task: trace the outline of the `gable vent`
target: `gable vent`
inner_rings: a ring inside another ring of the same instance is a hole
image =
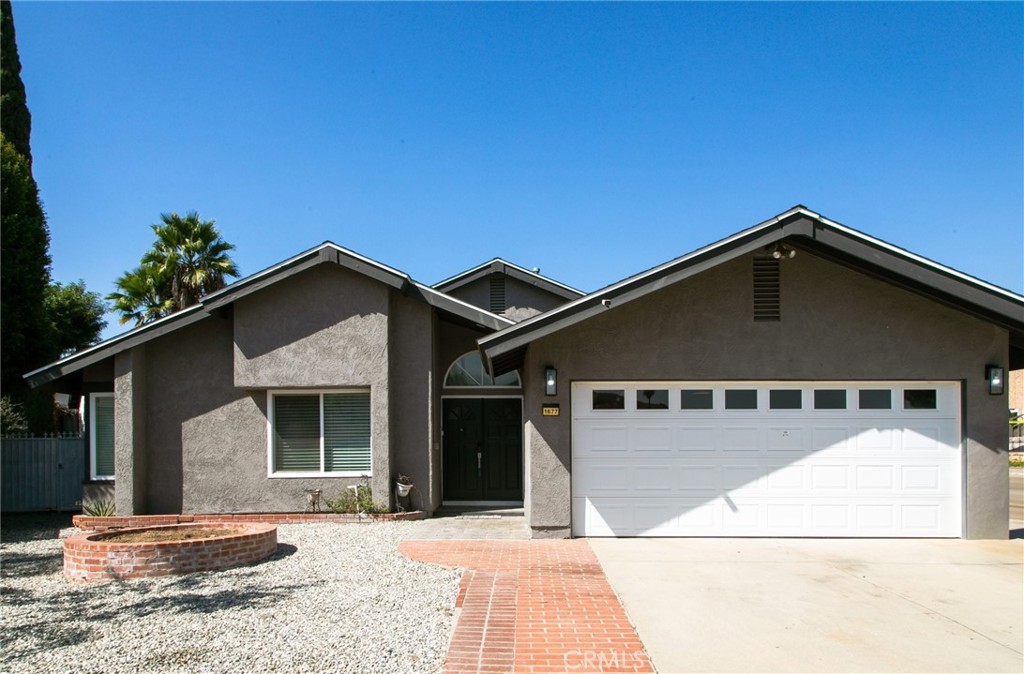
[[[780,261],[772,258],[753,258],[753,321],[781,321],[780,283]]]
[[[500,313],[504,312],[506,308],[505,283],[505,276],[498,274],[491,274],[490,281],[489,308],[492,313]]]

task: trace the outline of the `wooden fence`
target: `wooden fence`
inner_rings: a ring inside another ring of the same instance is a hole
[[[80,510],[85,476],[85,441],[82,435],[39,437],[14,436],[0,437],[0,512],[75,511]]]

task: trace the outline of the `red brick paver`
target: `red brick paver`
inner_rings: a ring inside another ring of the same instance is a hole
[[[400,551],[410,558],[440,565],[466,568],[460,593],[461,612],[444,667],[447,674],[478,674],[564,672],[650,672],[654,670],[634,629],[586,540],[520,541],[410,540],[401,542]]]

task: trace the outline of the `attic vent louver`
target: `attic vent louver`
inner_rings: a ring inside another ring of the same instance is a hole
[[[781,321],[780,281],[780,261],[776,259],[755,257],[753,261],[753,321]]]
[[[506,308],[505,283],[505,276],[498,274],[493,274],[490,278],[489,310],[494,313],[500,313],[504,312]]]

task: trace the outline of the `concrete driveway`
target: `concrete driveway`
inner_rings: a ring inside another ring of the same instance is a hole
[[[1010,538],[1024,538],[1024,467],[1011,466],[1009,470],[1009,489],[1010,509],[1009,513],[1010,523]]]
[[[1024,541],[760,539],[588,539],[659,672],[1024,672]]]

